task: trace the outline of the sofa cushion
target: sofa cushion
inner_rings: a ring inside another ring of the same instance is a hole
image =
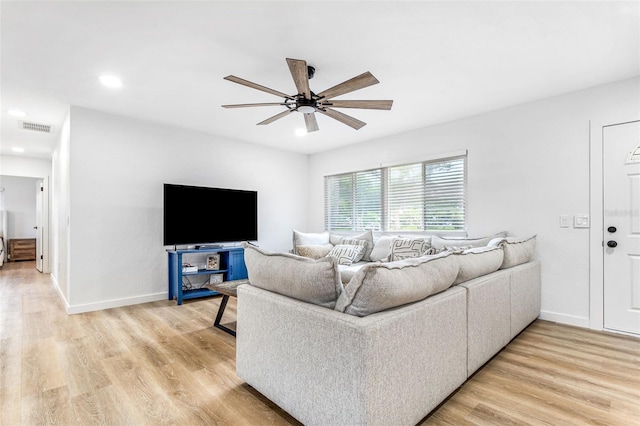
[[[318,259],[327,255],[331,250],[334,246],[330,244],[318,245],[300,245],[296,246],[296,253],[300,256],[307,257],[313,259]]]
[[[498,270],[501,266],[503,261],[504,253],[501,247],[496,246],[492,247],[484,247],[474,248],[455,253],[459,264],[459,271],[456,279],[454,285],[462,283],[483,275],[486,275]]]
[[[507,236],[507,232],[503,231],[491,236],[482,237],[478,238],[453,238],[436,236],[432,236],[431,242],[431,246],[438,250],[442,249],[445,246],[449,247],[458,246],[465,246],[480,247],[487,246],[490,241],[495,238],[503,237],[503,238]]]
[[[250,284],[260,288],[303,301],[330,308],[334,307],[338,296],[342,291],[343,287],[340,278],[337,261],[332,257],[325,257],[315,260],[287,253],[274,253],[243,243],[245,260]]]
[[[536,244],[536,235],[524,239],[518,238],[506,238],[499,240],[497,239],[492,241],[491,244],[501,246],[504,252],[504,257],[500,269],[507,269],[530,261],[533,257]]]
[[[342,244],[347,244],[342,240],[363,240],[367,242],[367,244],[365,248],[365,252],[363,256],[363,261],[370,261],[370,255],[374,245],[373,233],[370,229],[359,234],[353,235],[344,235],[336,234],[332,232],[330,234],[330,243],[335,245]]]
[[[358,240],[361,244],[339,244],[334,246],[327,255],[328,257],[332,257],[337,260],[339,265],[350,265],[361,260],[364,254],[367,242],[362,240]]]
[[[430,248],[430,237],[422,238],[402,238],[398,237],[392,239],[389,257],[389,261],[396,261],[418,257],[425,255]]]
[[[349,265],[339,265],[339,269],[341,278],[342,285],[347,285],[351,279],[352,279],[356,272],[364,266],[371,263],[369,262],[360,261]]]
[[[321,233],[304,233],[293,229],[293,249],[294,254],[298,254],[297,250],[297,246],[304,245],[325,245],[330,243],[330,235],[328,231],[325,231]]]
[[[357,316],[364,316],[424,299],[431,295],[445,290],[451,286],[456,279],[459,269],[456,257],[447,252],[436,256],[427,256],[386,263],[371,263],[358,270],[340,295],[336,304],[335,310]]]

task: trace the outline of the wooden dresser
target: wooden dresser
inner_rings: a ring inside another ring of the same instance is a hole
[[[35,260],[36,256],[36,239],[10,239],[9,242],[9,253],[11,261],[30,260]]]

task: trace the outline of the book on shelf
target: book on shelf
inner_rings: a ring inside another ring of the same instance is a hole
[[[193,273],[198,272],[198,268],[196,265],[192,265],[188,263],[186,263],[182,265],[182,273]]]

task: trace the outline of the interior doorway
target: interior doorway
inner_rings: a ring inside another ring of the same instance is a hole
[[[36,251],[33,266],[42,273],[50,273],[49,246],[49,177],[40,177],[5,175],[0,175],[0,185],[3,189],[3,215],[8,219],[4,237],[6,250],[9,251],[9,239],[36,239]]]

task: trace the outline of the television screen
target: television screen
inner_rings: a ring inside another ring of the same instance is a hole
[[[253,191],[168,184],[164,184],[164,214],[163,239],[164,245],[176,245],[209,244],[257,240],[257,192]]]

